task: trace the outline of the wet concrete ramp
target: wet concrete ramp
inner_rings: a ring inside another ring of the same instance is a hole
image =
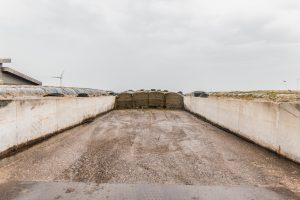
[[[217,128],[199,119],[187,112],[180,110],[154,109],[126,109],[122,110],[114,110],[98,118],[91,122],[66,131],[13,156],[0,160],[0,183],[6,183],[0,186],[0,200],[4,199],[4,195],[10,199],[105,199],[106,195],[111,199],[139,199],[210,199],[252,199],[294,199],[292,194],[300,196],[300,170],[299,165],[283,159],[268,151]],[[28,187],[23,188],[23,181],[30,183]],[[38,180],[46,183],[36,184]],[[121,184],[134,184],[124,186]],[[106,190],[106,184],[110,184]]]
[[[205,200],[252,200],[256,199],[273,200],[282,200],[286,199],[293,200],[299,199],[292,194],[284,192],[286,190],[259,187],[247,186],[193,186],[175,185],[143,184],[92,184],[69,182],[18,182],[14,183],[9,183],[0,185],[0,195],[2,200],[53,200],[57,199],[66,200],[82,199],[89,200],[100,199],[121,200],[119,199],[128,200]]]

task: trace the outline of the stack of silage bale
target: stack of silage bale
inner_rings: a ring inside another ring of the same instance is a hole
[[[183,96],[177,93],[171,92],[169,92],[165,94],[165,100],[166,108],[169,109],[183,109],[184,104],[183,103]]]
[[[115,105],[116,109],[131,109],[133,108],[132,93],[133,92],[123,92],[119,94],[118,94],[116,98],[116,103]]]
[[[134,91],[132,98],[133,104],[133,108],[148,108],[149,106],[149,92],[147,91],[136,91],[135,93]]]
[[[149,94],[149,107],[152,108],[164,108],[165,106],[165,96],[163,92],[157,91],[150,91]]]

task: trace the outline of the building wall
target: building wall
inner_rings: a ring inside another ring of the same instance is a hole
[[[286,103],[264,102],[251,101],[235,99],[215,98],[202,98],[189,96],[185,96],[184,101],[185,109],[189,111],[205,118],[210,121],[223,127],[262,146],[280,154],[299,163],[300,163],[300,103]]]
[[[4,85],[36,85],[29,81],[27,81],[24,79],[22,79],[16,76],[6,73],[3,73],[0,69],[0,86],[1,84]]]
[[[114,108],[115,98],[114,96],[102,96],[98,97],[89,97],[83,98],[77,97],[67,98],[69,97],[57,98],[23,99],[21,100],[0,100],[0,154],[8,149],[28,142],[73,126],[81,123],[85,120],[96,116],[99,114],[106,112]]]

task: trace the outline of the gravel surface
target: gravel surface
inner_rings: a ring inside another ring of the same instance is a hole
[[[7,158],[0,161],[0,183],[15,181],[68,181],[98,183],[157,184],[212,185],[234,186],[238,185],[261,186],[274,189],[283,188],[300,196],[300,169],[299,165],[279,157],[272,153],[231,134],[223,131],[207,123],[184,111],[156,110],[115,110],[89,123],[65,132],[12,157]]]

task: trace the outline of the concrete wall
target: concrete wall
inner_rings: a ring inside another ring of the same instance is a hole
[[[80,97],[64,98],[45,98],[35,99],[13,100],[0,100],[0,153],[14,146],[22,144],[49,134],[54,133],[72,126],[79,124],[87,119],[110,110],[113,109],[115,101],[115,97],[111,96],[100,96],[101,97],[78,98]]]
[[[212,122],[230,130],[235,133],[252,141],[262,146],[278,153],[288,158],[300,163],[300,104],[286,103],[262,102],[220,98],[202,98],[189,96],[185,96],[184,101],[185,109],[191,112],[203,117]]]

